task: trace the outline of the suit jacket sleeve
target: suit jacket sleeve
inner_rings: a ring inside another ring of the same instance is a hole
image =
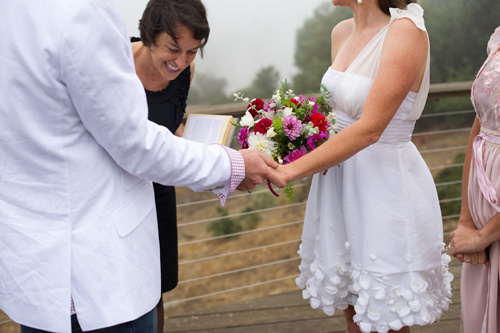
[[[231,164],[227,151],[218,145],[207,146],[173,136],[167,129],[147,120],[147,104],[144,89],[135,72],[130,43],[125,26],[117,8],[112,1],[91,0],[82,2],[82,7],[71,15],[64,30],[63,39],[61,43],[61,79],[66,85],[72,101],[85,127],[91,134],[99,145],[111,156],[118,165],[130,173],[161,184],[177,186],[187,186],[196,191],[219,189],[219,193],[229,194],[231,171]]]

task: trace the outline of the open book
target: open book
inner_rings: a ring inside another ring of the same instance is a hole
[[[231,116],[219,115],[189,114],[185,125],[183,137],[190,140],[206,144],[218,143],[226,146],[230,146],[234,131],[234,127],[235,118]]]

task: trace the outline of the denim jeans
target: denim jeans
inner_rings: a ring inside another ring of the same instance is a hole
[[[157,312],[155,307],[151,311],[140,317],[132,321],[120,324],[113,326],[90,331],[84,331],[91,333],[156,333],[157,329]],[[71,315],[72,329],[72,333],[80,333],[84,332],[80,327],[76,315]],[[51,333],[43,330],[36,329],[21,325],[21,333]]]

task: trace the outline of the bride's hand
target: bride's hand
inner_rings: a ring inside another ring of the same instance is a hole
[[[275,169],[272,170],[280,180],[286,184],[290,181],[288,177],[287,168],[289,168],[285,165],[279,165],[279,167]]]

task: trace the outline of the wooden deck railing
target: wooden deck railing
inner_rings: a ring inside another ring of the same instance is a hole
[[[175,314],[221,304],[237,300],[248,299],[296,289],[294,280],[298,273],[299,258],[296,252],[299,244],[303,218],[309,184],[309,179],[295,183],[296,200],[290,202],[285,198],[274,198],[263,185],[251,193],[236,193],[228,202],[226,207],[220,208],[217,200],[210,195],[195,193],[185,189],[178,189],[178,199],[180,274],[180,284],[175,290],[164,295],[168,311]],[[413,140],[434,176],[446,169],[463,167],[461,162],[455,163],[456,155],[465,151],[470,125],[463,128],[442,128],[434,125],[432,129],[414,133]],[[443,99],[470,95],[472,81],[430,85],[429,100]],[[211,106],[193,106],[188,108],[188,113],[223,114],[241,118],[245,111],[245,104],[239,103]],[[474,111],[470,109],[430,114],[424,114],[422,118],[430,118],[431,122],[438,124],[446,122],[445,117],[469,114],[473,117]],[[452,230],[458,215],[458,211],[443,216],[446,232]],[[438,189],[461,186],[461,177],[436,183]],[[453,197],[441,198],[441,204],[460,201],[460,195]],[[225,229],[227,234],[215,235],[208,230]],[[237,142],[233,141],[233,148],[237,148]]]
[[[260,186],[250,193],[235,193],[223,208],[212,193],[195,193],[185,188],[177,188],[177,201],[180,273],[180,283],[176,289],[164,295],[167,316],[189,313],[214,306],[297,290],[294,280],[298,273],[299,257],[297,253],[302,229],[302,225],[309,184],[308,179],[294,183],[296,198],[291,202],[281,194],[279,198],[273,197],[265,186]],[[414,133],[413,140],[434,175],[447,169],[462,167],[462,163],[456,162],[455,157],[465,151],[470,127],[452,129],[448,126]],[[431,85],[429,100],[469,96],[472,81]],[[187,113],[223,114],[241,117],[245,111],[243,103],[232,103],[223,105],[188,107]],[[446,118],[454,115],[475,114],[471,109],[422,115],[422,119],[429,118],[437,124],[444,123]],[[19,327],[0,311],[0,332],[17,332]],[[453,229],[459,211],[443,216],[446,231]],[[460,186],[462,180],[458,178],[436,183],[438,189]],[[460,194],[455,197],[440,198],[442,204],[460,201]]]

